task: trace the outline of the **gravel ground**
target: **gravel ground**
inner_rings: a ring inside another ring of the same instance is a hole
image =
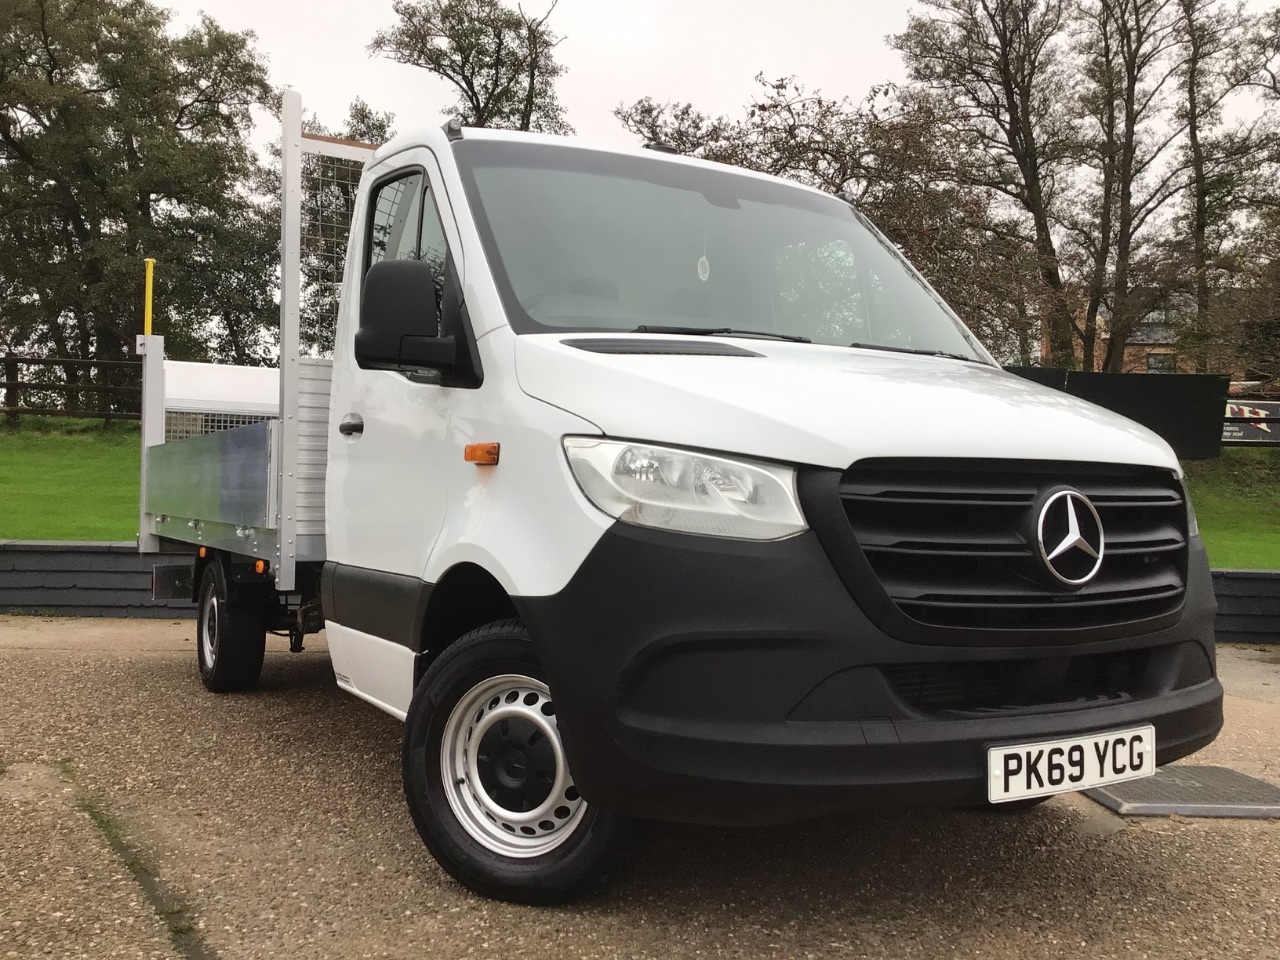
[[[306,654],[269,651],[261,692],[222,698],[205,693],[196,676],[191,622],[0,619],[0,825],[0,956],[261,958],[468,957],[1018,957],[1280,958],[1280,822],[1118,819],[1080,796],[1064,797],[1015,817],[946,813],[838,817],[768,830],[719,830],[652,824],[635,862],[614,887],[583,903],[559,908],[526,908],[481,900],[449,881],[421,846],[403,805],[399,780],[399,723],[335,688],[323,645],[310,637]],[[1223,651],[1228,723],[1225,735],[1191,762],[1221,763],[1280,783],[1280,648]],[[82,808],[87,801],[118,830],[115,846]],[[140,884],[125,862],[132,850],[149,871]],[[178,945],[170,942],[165,923],[179,928]]]
[[[88,816],[76,803],[75,790],[55,766],[36,764],[9,765],[0,786],[0,956],[43,956],[97,958],[120,957],[169,957],[173,955],[167,929],[143,895],[135,879]]]

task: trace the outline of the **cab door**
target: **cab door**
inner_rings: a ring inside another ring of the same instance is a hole
[[[364,276],[372,264],[391,259],[423,259],[435,268],[437,315],[450,239],[446,235],[440,211],[449,209],[438,191],[439,171],[429,150],[416,149],[397,156],[398,163],[375,180],[363,203],[358,251],[349,255],[341,318],[335,343],[326,492],[326,562],[323,596],[331,653],[340,684],[396,713],[403,713],[411,693],[412,669],[402,669],[415,650],[428,587],[422,580],[427,559],[442,527],[446,502],[448,424],[452,390],[430,374],[359,368],[353,350]],[[439,336],[439,328],[428,329],[425,309],[422,336]]]

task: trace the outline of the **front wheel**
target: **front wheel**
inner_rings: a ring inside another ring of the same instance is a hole
[[[621,864],[634,832],[632,820],[592,807],[578,793],[566,762],[553,701],[524,626],[510,619],[469,632],[437,658],[417,686],[406,720],[403,759],[405,795],[420,836],[441,866],[460,882],[483,895],[515,902],[537,904],[559,903],[600,887]]]

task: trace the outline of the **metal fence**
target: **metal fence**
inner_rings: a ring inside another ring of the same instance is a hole
[[[0,361],[0,370],[3,374],[4,404],[0,410],[8,424],[17,425],[23,415],[58,416],[110,420],[139,420],[141,404],[141,361],[103,360],[58,357],[44,358],[6,354]]]
[[[351,223],[364,165],[375,145],[303,133],[301,139],[301,154],[298,160],[301,166],[300,243],[300,339],[302,350],[310,356],[331,357]]]

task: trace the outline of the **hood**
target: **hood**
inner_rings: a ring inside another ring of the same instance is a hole
[[[1113,412],[984,364],[923,356],[742,338],[714,338],[714,342],[750,351],[745,355],[723,356],[595,352],[572,346],[574,340],[600,344],[602,336],[537,334],[515,337],[516,373],[523,392],[590,421],[608,436],[842,469],[868,457],[972,457],[1107,462],[1179,468],[1170,446],[1155,433]],[[654,340],[690,342],[691,349],[703,349],[709,338],[662,337]],[[635,342],[636,334],[602,338],[610,343]]]

